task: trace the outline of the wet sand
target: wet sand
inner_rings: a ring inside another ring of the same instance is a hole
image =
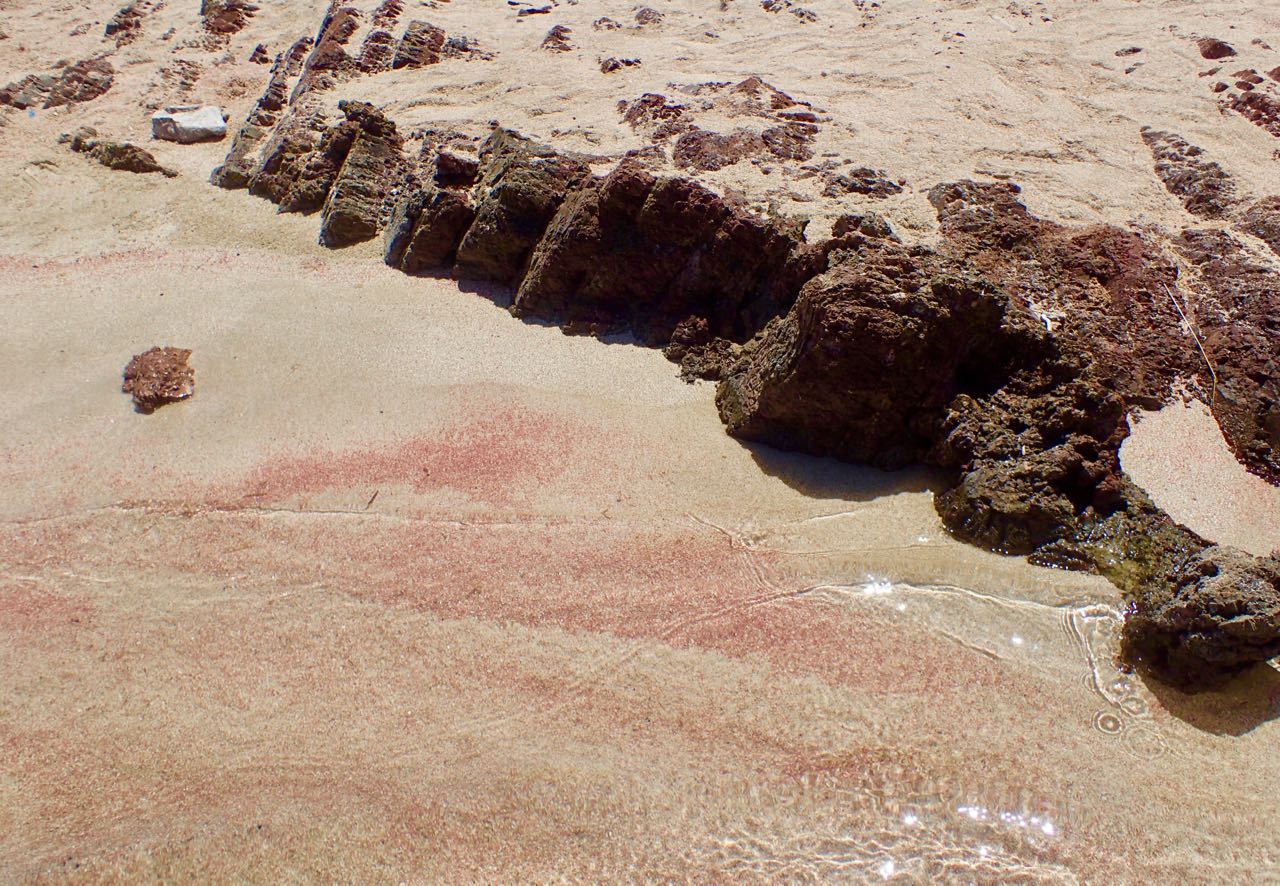
[[[131,196],[142,218],[161,205],[192,243],[87,256],[10,255],[0,293],[6,335],[0,545],[1,710],[0,865],[16,879],[332,879],[436,881],[668,878],[708,882],[793,878],[1051,882],[1260,881],[1276,857],[1280,674],[1262,668],[1227,692],[1190,698],[1118,673],[1111,664],[1120,602],[1112,586],[1094,577],[1042,570],[950,541],[933,515],[927,474],[887,474],[740,445],[722,434],[708,385],[684,385],[657,351],[578,338],[514,320],[490,300],[453,282],[395,275],[361,250],[322,254],[310,227],[236,195],[233,237],[212,242],[221,194],[163,181]],[[197,395],[147,417],[132,412],[118,375],[131,355],[155,343],[193,348]],[[110,172],[73,167],[66,173],[109,206]],[[90,239],[105,219],[90,212],[64,228]],[[261,226],[272,240],[234,239]]]
[[[1234,458],[1214,418],[1203,403],[1176,401],[1155,412],[1140,412],[1131,423],[1131,433],[1120,453],[1126,470],[1171,517],[1207,538],[1263,556],[1280,551],[1280,489],[1247,472]]]

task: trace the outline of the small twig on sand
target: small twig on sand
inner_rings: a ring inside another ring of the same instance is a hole
[[[1197,329],[1188,317],[1182,306],[1167,284],[1162,284],[1166,292],[1185,325],[1191,334],[1212,377],[1212,389],[1209,407],[1211,414],[1216,402],[1216,391],[1218,384],[1218,378],[1215,366],[1208,356]]]

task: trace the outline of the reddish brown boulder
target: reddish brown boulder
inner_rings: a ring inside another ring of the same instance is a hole
[[[574,48],[569,38],[572,32],[570,28],[564,25],[556,25],[549,29],[541,44],[541,49],[557,52],[565,52],[570,51]]]
[[[1232,548],[1214,546],[1202,550],[1168,574],[1168,579],[1143,593],[1141,606],[1126,619],[1125,650],[1129,658],[1145,665],[1177,685],[1197,687],[1212,686],[1250,666],[1280,655],[1280,558],[1257,559]]]
[[[68,143],[73,151],[83,154],[110,169],[130,172],[138,174],[160,173],[168,177],[175,177],[177,173],[161,165],[150,152],[133,144],[98,138],[96,131],[89,127],[83,127],[73,135],[65,135],[59,140]]]
[[[565,200],[534,253],[512,308],[517,315],[629,328],[646,340],[665,345],[679,323],[695,315],[708,324],[709,336],[741,340],[757,331],[769,318],[786,309],[795,291],[789,286],[790,256],[800,243],[799,232],[780,223],[738,209],[698,183],[682,178],[658,178],[634,160],[625,160],[603,179],[595,179]]]

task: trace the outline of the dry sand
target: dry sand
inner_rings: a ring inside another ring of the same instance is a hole
[[[370,245],[332,254],[315,245],[315,220],[276,215],[266,203],[204,185],[226,146],[155,147],[181,178],[138,177],[94,167],[53,143],[57,133],[86,121],[141,141],[165,27],[192,29],[192,2],[160,10],[110,95],[72,111],[11,118],[0,134],[0,372],[0,634],[0,868],[5,879],[397,882],[830,880],[1091,883],[1280,882],[1280,673],[1262,667],[1226,691],[1192,697],[1119,673],[1112,664],[1121,601],[1108,583],[980,552],[947,539],[932,510],[928,475],[881,473],[739,445],[721,432],[708,385],[685,386],[658,353],[518,323],[480,293],[386,270]],[[690,2],[664,4],[666,36],[648,38],[628,91],[757,71],[841,118],[870,163],[928,184],[985,166],[1027,183],[1033,208],[1064,219],[1170,220],[1177,211],[1127,132],[1163,114],[1248,173],[1265,168],[1266,135],[1240,120],[1225,134],[1210,100],[1186,87],[1187,33],[1234,24],[1230,3],[1053,3],[1054,23],[989,3],[815,3],[816,27],[742,1]],[[546,136],[582,111],[603,138],[626,139],[585,68],[596,15],[628,16],[627,3],[561,6],[585,49],[565,62],[535,54],[549,15],[518,25],[504,4],[457,1],[423,13],[499,52],[496,66],[448,65],[421,95],[423,119],[503,120]],[[58,7],[0,3],[0,68],[15,75],[84,51],[75,38],[47,38],[115,11],[100,3]],[[193,349],[197,396],[146,417],[132,412],[119,375],[131,355],[158,343]],[[1193,503],[1150,467],[1164,417],[1139,423],[1130,468],[1197,530],[1264,544],[1257,515],[1225,519],[1211,481]],[[318,22],[321,2],[269,4],[233,46],[239,60],[258,39],[277,46]],[[239,61],[208,69],[200,94],[242,112],[261,85],[262,69]],[[1115,72],[1112,42],[1153,50],[1140,81]],[[1280,40],[1275,13],[1253,10],[1247,30]],[[927,213],[914,188],[895,209],[899,224]],[[845,14],[870,25],[826,29]]]

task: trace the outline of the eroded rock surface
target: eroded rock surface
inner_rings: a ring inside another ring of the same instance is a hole
[[[8,105],[21,109],[40,107],[47,109],[75,103],[90,101],[106,93],[114,83],[114,67],[102,57],[81,61],[64,67],[55,75],[32,75],[0,89],[0,105]]]
[[[1156,163],[1156,172],[1170,192],[1181,199],[1190,213],[1206,218],[1220,218],[1228,214],[1235,200],[1235,185],[1219,164],[1204,157],[1202,150],[1173,133],[1148,129],[1142,131],[1143,140],[1151,150]]]
[[[74,134],[62,136],[62,141],[69,143],[71,150],[83,154],[110,169],[141,174],[160,173],[168,177],[175,177],[177,173],[161,165],[150,152],[133,144],[98,138],[96,131],[88,127],[83,127]]]
[[[323,207],[320,236],[321,243],[330,247],[345,246],[377,237],[382,227],[385,201],[390,190],[402,177],[405,163],[402,154],[403,143],[394,123],[366,103],[344,102],[341,106],[348,123],[355,123],[358,127]]]

